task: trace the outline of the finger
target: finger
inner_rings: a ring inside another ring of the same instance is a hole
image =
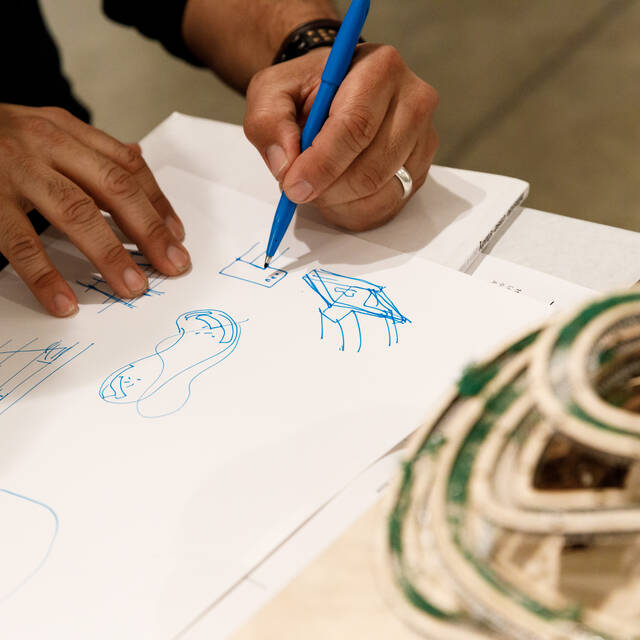
[[[413,109],[400,102],[396,108],[390,110],[373,142],[361,155],[357,157],[341,176],[320,195],[325,205],[341,204],[365,198],[376,193],[389,183],[394,174],[411,154],[423,129],[427,130],[425,123],[416,119]]]
[[[103,155],[79,142],[71,135],[66,140],[51,150],[50,155],[54,168],[69,178],[95,199],[100,207],[109,211],[118,225],[131,240],[137,245],[158,271],[170,275],[179,275],[189,267],[190,261],[188,252],[169,230],[156,210],[151,204],[146,194],[132,174]]]
[[[125,143],[125,144],[136,152],[140,154],[142,154],[142,148],[139,143],[133,142],[129,143]]]
[[[254,76],[247,91],[247,99],[244,126],[245,135],[260,153],[275,179],[280,179],[300,152],[300,127],[298,123],[298,107],[304,100],[299,80],[295,75],[286,73],[287,63],[261,71]]]
[[[39,212],[55,226],[67,234],[71,240],[94,264],[117,295],[124,298],[136,297],[144,292],[148,286],[147,279],[117,238],[93,200],[81,189],[69,179],[39,161],[25,161],[22,165],[22,170],[16,171],[16,185],[22,195],[35,205]]]
[[[72,290],[53,265],[46,253],[40,239],[24,214],[16,204],[5,202],[2,211],[3,224],[0,228],[0,251],[10,263],[20,278],[25,282],[41,305],[51,314],[60,317],[69,317],[78,311],[77,300]]]
[[[46,108],[40,110],[41,114],[48,118],[59,127],[72,135],[86,146],[94,149],[114,162],[133,175],[150,202],[176,239],[183,242],[185,235],[184,226],[169,201],[163,193],[143,157],[141,147],[136,143],[124,144],[106,133],[81,121],[62,109],[56,108]]]
[[[368,148],[375,138],[392,103],[396,89],[393,69],[371,69],[371,63],[353,67],[341,86],[331,107],[329,117],[311,146],[296,159],[287,174],[284,183],[284,191],[290,199],[298,203],[311,201],[320,195],[343,174],[356,158]],[[399,57],[393,63],[402,62]]]
[[[403,199],[404,191],[399,180],[393,175],[383,188],[374,194],[355,201],[329,206],[320,199],[315,203],[320,209],[327,221],[338,226],[357,232],[368,230],[383,225],[394,217],[404,208],[408,200]],[[409,157],[403,164],[412,177],[413,183],[412,195],[422,187],[427,177],[429,169],[437,148],[437,138],[435,130],[431,129],[428,134],[420,139]]]

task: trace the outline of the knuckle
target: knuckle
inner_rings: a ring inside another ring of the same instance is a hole
[[[359,105],[353,105],[344,112],[342,116],[342,123],[345,134],[345,142],[352,153],[359,154],[367,148],[373,139],[375,131],[373,114],[370,108],[365,105],[361,104]]]
[[[139,187],[132,174],[128,171],[116,164],[109,166],[104,176],[104,188],[107,193],[113,196],[122,197],[132,197],[138,193]]]
[[[244,121],[243,126],[246,137],[252,142],[258,141],[264,134],[265,130],[268,130],[268,124],[271,118],[271,115],[267,109],[261,108],[254,108],[247,111]]]
[[[154,189],[150,195],[148,196],[150,204],[157,210],[163,210],[170,209],[170,204],[168,200],[165,196],[160,189]]]
[[[423,82],[422,84],[415,93],[412,103],[414,112],[420,119],[422,119],[427,116],[431,116],[437,107],[439,101],[439,97],[436,91],[429,85]]]
[[[102,265],[107,266],[113,266],[119,264],[127,257],[127,253],[122,245],[117,242],[106,247],[102,253],[101,260]]]
[[[260,90],[263,85],[267,82],[267,79],[270,74],[270,69],[271,68],[267,67],[256,72],[252,77],[249,83],[247,90],[248,95]]]
[[[34,236],[26,234],[18,234],[8,239],[7,245],[7,257],[13,262],[22,265],[28,265],[38,258],[41,250],[40,243]]]
[[[33,288],[39,290],[43,290],[47,289],[55,283],[60,277],[55,268],[47,264],[43,266],[34,273],[30,279],[30,283]]]
[[[158,219],[150,222],[146,227],[145,234],[146,239],[151,243],[155,243],[168,242],[170,238],[169,232],[162,220]]]
[[[379,48],[380,63],[386,72],[397,70],[400,67],[404,66],[404,61],[398,50],[394,47],[390,45],[385,45]]]
[[[43,117],[35,115],[24,116],[20,119],[21,129],[28,134],[41,138],[47,139],[47,141],[56,143],[65,140],[65,134],[51,121]]]
[[[349,178],[349,182],[351,190],[359,199],[377,193],[384,185],[385,176],[378,166],[372,164],[362,168],[358,171],[354,172],[354,175]]]
[[[68,225],[79,226],[87,226],[95,222],[99,214],[97,207],[92,199],[84,193],[72,188],[65,188],[60,195],[61,207],[60,216],[63,223]]]
[[[33,176],[41,173],[42,169],[40,160],[35,156],[28,153],[27,154],[18,156],[15,160],[15,166],[17,167],[28,176]]]
[[[324,155],[317,159],[313,166],[314,171],[320,178],[317,184],[332,184],[341,174],[341,169],[336,159],[328,155]],[[312,183],[316,183],[316,181],[312,179]]]
[[[121,145],[118,153],[120,162],[130,173],[134,174],[145,169],[147,165],[143,158],[141,151],[133,147],[125,145]]]
[[[21,146],[15,138],[11,136],[0,136],[0,157],[5,158],[11,160],[15,160],[20,154],[21,150]]]
[[[62,122],[67,121],[73,118],[73,117],[69,111],[63,108],[54,106],[49,106],[45,107],[41,107],[39,111],[52,119],[57,120]]]

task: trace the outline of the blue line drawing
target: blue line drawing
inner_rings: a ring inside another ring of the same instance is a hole
[[[103,297],[102,306],[98,309],[97,313],[103,313],[115,305],[121,305],[130,309],[135,309],[137,302],[144,298],[163,296],[165,292],[160,290],[158,286],[166,280],[168,277],[156,271],[150,263],[146,262],[146,259],[140,251],[130,251],[130,253],[136,263],[147,276],[149,287],[144,293],[135,298],[127,299],[121,298],[116,295],[104,279],[100,275],[94,276],[89,282],[76,281],[77,284],[85,288],[83,293],[95,292],[99,294]]]
[[[191,395],[191,386],[194,380],[208,370],[218,365],[233,353],[237,346],[241,335],[241,326],[232,317],[223,311],[212,309],[204,309],[186,312],[180,315],[175,322],[178,332],[161,340],[155,345],[153,353],[123,366],[109,375],[100,386],[99,395],[106,402],[117,404],[135,404],[137,413],[143,418],[160,418],[177,412],[185,406]]]
[[[338,327],[340,334],[340,350],[344,351],[347,346],[355,346],[358,353],[362,350],[363,340],[361,318],[375,318],[385,321],[389,347],[399,342],[398,325],[412,322],[407,317],[403,316],[385,292],[384,287],[361,279],[345,276],[322,269],[315,269],[303,276],[304,282],[324,300],[325,308],[319,307],[321,322],[321,340],[325,337],[325,320]]]
[[[37,564],[32,568],[26,567],[24,571],[20,571],[24,577],[17,577],[20,575],[7,576],[7,567],[3,566],[3,571],[0,575],[0,582],[2,586],[0,590],[0,605],[13,596],[43,568],[51,553],[59,531],[59,518],[55,511],[48,505],[40,501],[6,489],[0,489],[0,511],[5,532],[8,527],[20,527],[20,518],[17,522],[6,513],[6,507],[14,507],[20,504],[14,505],[5,501],[14,499],[25,505],[32,505],[36,507],[52,519],[52,530],[50,534],[43,531],[44,554],[36,559]],[[16,562],[16,551],[8,548],[7,552],[11,554],[11,561]],[[13,586],[7,586],[7,581],[14,582]],[[14,532],[20,537],[21,530]],[[9,513],[15,516],[12,508]],[[23,568],[18,566],[19,570]]]
[[[271,265],[264,269],[264,263],[266,255],[266,251],[259,249],[260,243],[256,243],[231,263],[219,271],[220,275],[230,277],[264,287],[269,288],[273,287],[287,275],[287,271],[283,269],[279,269],[273,266],[273,263],[283,256],[290,248],[285,249],[271,261]]]
[[[49,343],[42,347],[37,345],[38,338],[33,338],[20,346],[14,347],[11,339],[0,345],[0,416],[46,380],[94,345],[91,343],[83,347],[77,342],[66,346],[60,341]]]

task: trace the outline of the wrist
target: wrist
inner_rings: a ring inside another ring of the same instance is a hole
[[[270,58],[268,62],[272,62],[290,34],[303,25],[317,21],[334,21],[339,24],[339,16],[331,1],[319,1],[317,2],[298,2],[293,10],[290,2],[277,2],[272,13],[271,27],[269,31],[269,42]]]
[[[253,75],[263,69],[270,66],[284,39],[299,25],[317,19],[337,19],[338,15],[331,0],[225,0],[221,2],[208,0],[187,0],[182,25],[183,38],[194,55],[208,66],[228,83],[240,91],[244,91]]]

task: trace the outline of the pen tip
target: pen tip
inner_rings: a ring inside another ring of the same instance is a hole
[[[265,260],[264,269],[266,269],[269,265],[273,257],[267,256]]]

